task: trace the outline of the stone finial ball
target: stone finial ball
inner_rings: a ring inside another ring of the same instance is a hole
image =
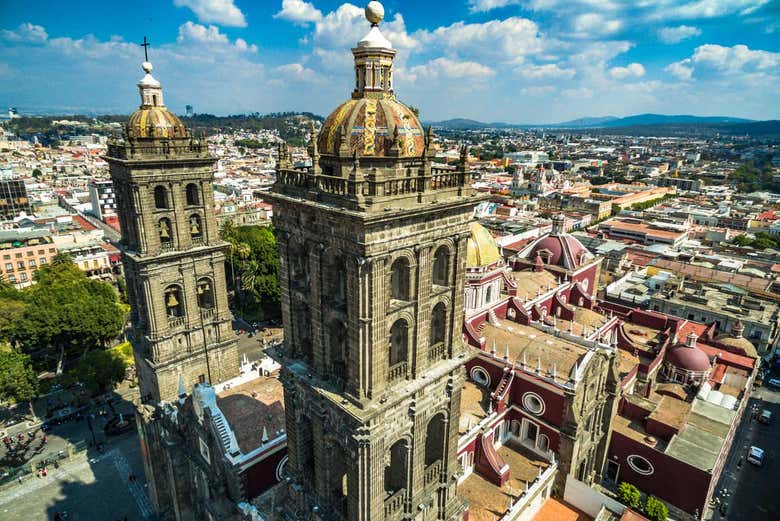
[[[368,3],[365,9],[365,15],[367,19],[371,24],[375,25],[382,21],[384,17],[384,9],[383,5],[379,2],[374,0]]]
[[[151,63],[147,61],[144,61],[142,64],[142,69],[147,73],[151,73],[153,69],[153,67]]]

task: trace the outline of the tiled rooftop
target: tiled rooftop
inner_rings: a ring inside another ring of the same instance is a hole
[[[568,341],[560,337],[553,336],[529,326],[506,320],[499,320],[499,325],[495,326],[486,322],[481,333],[486,339],[486,345],[491,349],[495,341],[497,355],[503,356],[508,345],[509,351],[509,360],[515,362],[517,366],[521,366],[524,353],[526,363],[529,370],[535,369],[539,361],[543,373],[550,371],[555,367],[559,379],[567,380],[571,370],[577,361],[581,359],[587,352],[586,348]]]
[[[516,499],[525,491],[526,482],[531,483],[539,474],[539,468],[543,471],[549,466],[549,462],[517,443],[513,442],[501,447],[496,451],[510,468],[510,477],[504,487],[500,488],[480,476],[475,472],[468,477],[459,487],[460,494],[469,501],[469,521],[492,521],[496,519],[500,519],[509,508],[510,497]]]
[[[568,504],[553,498],[548,498],[542,506],[540,510],[533,519],[533,521],[593,521],[592,517]]]
[[[238,386],[227,389],[218,394],[217,401],[219,407],[233,430],[240,449],[245,454],[262,445],[263,428],[266,429],[269,439],[275,438],[285,427],[283,388],[276,375],[270,377],[260,377]]]

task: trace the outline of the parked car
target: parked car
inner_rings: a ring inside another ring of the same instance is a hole
[[[780,378],[772,378],[767,381],[768,385],[772,387],[780,389]]]
[[[759,413],[758,417],[758,421],[767,425],[771,424],[771,420],[772,414],[770,410],[764,409]]]
[[[765,454],[763,449],[755,446],[751,446],[748,452],[747,461],[757,466],[762,466],[764,462],[764,458]]]

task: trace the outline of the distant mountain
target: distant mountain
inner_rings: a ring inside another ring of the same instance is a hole
[[[610,123],[621,120],[622,119],[614,116],[606,116],[604,117],[585,117],[557,124],[552,126],[567,128],[581,128],[605,126]]]
[[[600,124],[590,125],[593,127],[621,127],[643,125],[660,125],[683,124],[701,124],[724,123],[749,123],[754,121],[749,119],[721,116],[708,116],[678,115],[643,114],[614,119]]]
[[[659,114],[640,114],[621,118],[613,116],[595,117],[586,117],[555,124],[516,124],[500,122],[487,123],[469,119],[459,118],[436,122],[427,123],[435,127],[459,130],[476,130],[490,128],[563,128],[581,129],[594,128],[614,128],[656,125],[684,125],[753,123],[754,121],[748,119],[724,116],[665,115]]]

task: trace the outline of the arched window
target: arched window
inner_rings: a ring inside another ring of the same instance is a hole
[[[430,346],[432,347],[445,341],[446,331],[446,308],[444,302],[439,302],[434,308],[431,315],[430,338]]]
[[[410,290],[410,268],[408,259],[404,257],[396,259],[391,268],[391,298],[398,300],[409,300]]]
[[[214,306],[214,302],[213,285],[210,279],[206,278],[201,278],[197,284],[197,299],[199,308],[204,309],[212,309]]]
[[[490,303],[492,301],[493,293],[493,288],[492,284],[487,287],[485,300],[484,304],[486,305]]]
[[[201,239],[203,235],[202,230],[202,224],[201,217],[197,214],[192,214],[189,219],[189,223],[190,233],[192,239]]]
[[[385,490],[388,496],[393,494],[405,488],[407,476],[407,441],[402,439],[393,444],[389,451],[389,463],[385,468]]]
[[[171,318],[181,317],[184,316],[184,309],[182,291],[180,286],[176,285],[166,287],[164,296],[167,316]]]
[[[313,430],[311,422],[307,417],[303,416],[298,423],[297,436],[296,444],[301,472],[301,477],[305,484],[312,485],[316,484],[316,470],[314,450],[314,445]]]
[[[154,195],[155,207],[158,209],[169,209],[168,194],[167,190],[163,185],[159,185],[154,188]]]
[[[346,342],[346,329],[342,322],[338,320],[333,320],[328,327],[328,343],[332,374],[337,377],[342,378],[346,377],[346,365],[347,361]]]
[[[425,466],[427,467],[443,459],[444,450],[444,446],[446,438],[446,426],[443,413],[437,413],[429,422],[427,428],[425,446]]]
[[[329,296],[338,302],[342,303],[346,301],[346,267],[343,259],[336,257],[326,257],[325,288]]]
[[[171,221],[167,218],[163,217],[158,222],[158,231],[161,244],[164,247],[171,246],[173,243],[173,235],[171,225]]]
[[[402,362],[407,362],[408,346],[408,325],[405,319],[399,319],[391,327],[390,341],[389,364],[392,367]]]
[[[440,246],[436,251],[434,255],[432,278],[434,284],[442,286],[447,286],[449,283],[449,249],[445,246]]]
[[[186,202],[188,206],[197,206],[200,204],[199,199],[199,190],[198,185],[194,183],[186,184]]]

